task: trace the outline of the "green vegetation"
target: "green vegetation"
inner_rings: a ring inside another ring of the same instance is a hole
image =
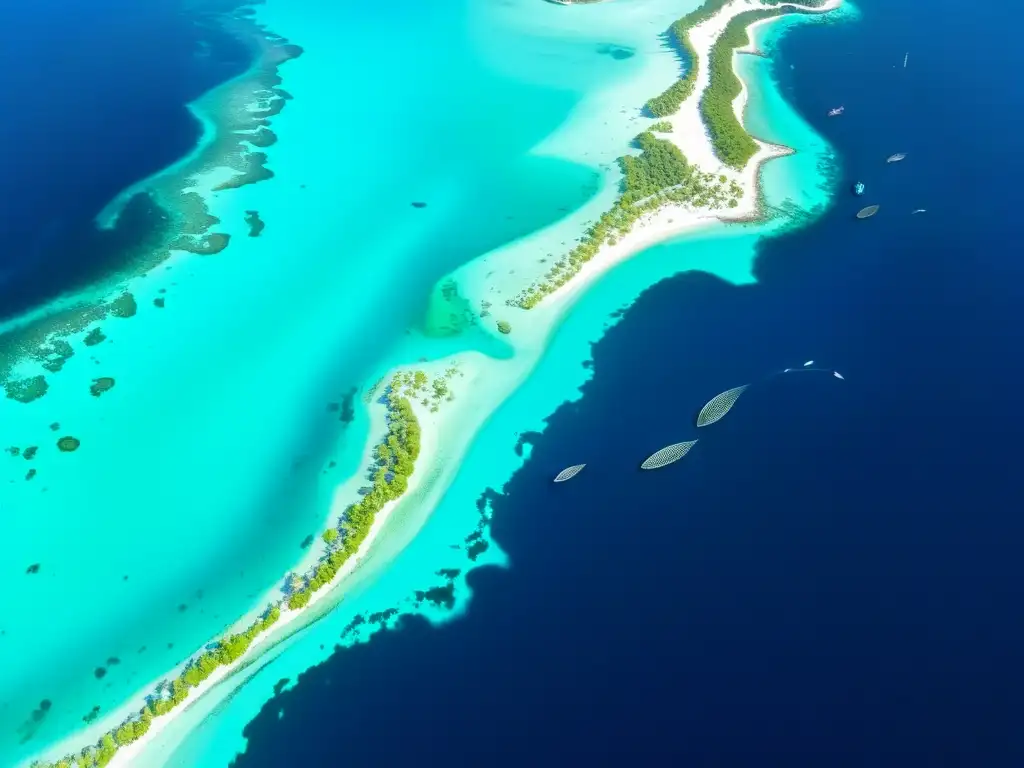
[[[293,591],[287,601],[288,607],[294,610],[306,606],[315,592],[331,582],[348,559],[354,555],[368,535],[377,514],[385,504],[398,498],[405,492],[420,449],[420,427],[409,401],[401,392],[405,381],[401,375],[395,375],[388,389],[388,434],[377,450],[377,460],[370,492],[346,510],[341,527],[341,543],[322,559],[307,577],[302,587]]]
[[[506,335],[511,333],[511,325],[508,321],[501,320],[497,322],[497,330],[501,333]]]
[[[733,102],[742,90],[742,85],[733,68],[732,59],[736,49],[749,44],[748,27],[754,22],[782,14],[786,10],[773,8],[747,11],[734,16],[711,48],[709,56],[710,80],[699,102],[702,119],[708,130],[715,154],[725,165],[741,170],[757,152],[758,146],[739,121],[733,107]]]
[[[682,104],[693,92],[697,78],[700,64],[695,50],[689,40],[689,29],[709,19],[730,1],[728,0],[707,0],[704,4],[672,24],[668,34],[688,60],[688,68],[685,75],[660,95],[649,100],[645,105],[647,112],[655,117],[665,117],[676,113]]]
[[[654,123],[650,128],[651,132],[664,133],[669,133],[673,132],[673,125],[668,121],[663,120]]]
[[[506,303],[525,309],[533,308],[546,296],[564,285],[582,269],[583,265],[593,257],[604,243],[614,244],[618,238],[627,233],[641,216],[655,211],[667,203],[688,204],[697,208],[735,207],[741,190],[734,182],[723,183],[712,174],[703,173],[689,164],[680,149],[670,141],[658,138],[649,132],[644,132],[635,139],[641,150],[640,156],[624,156],[618,160],[624,176],[621,195],[612,208],[590,227],[577,246],[555,263],[540,281]]]
[[[347,509],[339,528],[328,528],[321,536],[328,545],[328,551],[309,575],[292,577],[291,593],[285,602],[289,609],[298,609],[308,604],[313,594],[331,581],[347,560],[355,554],[368,535],[376,515],[387,502],[397,499],[405,492],[420,450],[420,427],[409,401],[402,391],[403,386],[426,388],[428,380],[424,372],[395,375],[388,389],[388,434],[378,449],[372,488],[361,500]],[[280,619],[282,607],[275,603],[243,631],[225,637],[190,660],[185,669],[168,684],[162,684],[139,712],[102,737],[97,744],[53,763],[35,763],[40,768],[53,768],[73,765],[77,768],[101,768],[109,763],[118,749],[139,739],[147,733],[154,718],[166,714],[186,700],[190,690],[206,680],[220,667],[232,664],[246,652],[257,637],[272,627]],[[438,381],[447,392],[447,381],[459,370],[451,367],[443,377],[435,380],[433,391],[438,392]],[[77,449],[78,439],[66,437],[57,443],[62,450],[72,450],[70,440]]]

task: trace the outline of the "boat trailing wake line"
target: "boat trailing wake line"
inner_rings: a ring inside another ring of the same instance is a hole
[[[731,409],[742,394],[750,385],[746,384],[725,391],[714,397],[702,408],[697,417],[696,427],[703,427],[716,422],[725,416]]]
[[[578,464],[569,467],[559,472],[554,479],[553,482],[557,483],[564,482],[574,477],[578,474],[585,468],[586,464]]]
[[[641,469],[648,470],[661,468],[682,459],[699,440],[694,440],[677,443],[663,448],[650,456],[640,465]]]

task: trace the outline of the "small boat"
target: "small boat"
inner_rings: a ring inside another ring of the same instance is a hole
[[[813,365],[814,364],[814,360],[807,360],[803,365],[804,368],[809,367]]]
[[[858,219],[865,219],[870,217],[876,214],[880,208],[880,205],[872,205],[864,208],[857,212],[856,217]]]
[[[574,477],[582,471],[587,464],[577,464],[569,467],[563,470],[554,478],[553,482],[557,483],[564,482]]]
[[[911,213],[913,214],[917,214],[926,212],[926,209],[920,208],[922,209],[916,209]]]
[[[857,182],[853,187],[853,193],[858,196],[862,195],[865,190],[865,185],[861,182]]]
[[[841,115],[845,110],[845,106],[840,106],[829,110],[828,115],[829,117]]]
[[[641,465],[641,469],[648,470],[661,468],[682,459],[698,441],[692,440],[671,445],[660,450],[648,457]]]
[[[892,163],[901,161],[906,158],[906,153],[897,153],[888,157],[886,161],[888,163]]]
[[[903,64],[903,68],[906,68],[909,55],[909,52],[905,54],[905,56]]]
[[[845,377],[841,375],[838,371],[833,371],[833,376],[841,380],[845,380]]]

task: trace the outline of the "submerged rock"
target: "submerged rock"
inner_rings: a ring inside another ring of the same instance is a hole
[[[424,208],[428,205],[427,204],[426,202],[419,201],[415,201],[411,203],[412,207],[420,209]]]
[[[72,436],[63,436],[57,442],[57,447],[63,452],[72,452],[78,449],[81,443],[79,439]]]
[[[265,222],[261,219],[257,210],[247,210],[245,213],[245,221],[249,228],[249,237],[257,237],[261,234],[265,227]]]
[[[165,299],[161,297],[156,297],[153,301],[154,306],[158,308],[165,308]]]
[[[44,396],[48,390],[48,384],[44,376],[38,374],[37,376],[6,382],[4,385],[7,398],[11,399],[24,403],[29,403]]]
[[[102,342],[107,338],[103,332],[98,326],[88,333],[84,340],[84,344],[87,346],[94,346]]]
[[[129,292],[126,292],[108,304],[108,308],[111,315],[121,318],[129,318],[134,316],[137,312],[137,304],[133,295]]]
[[[23,458],[27,460],[32,460],[38,452],[38,446],[28,446],[22,454]]]
[[[115,379],[111,377],[101,377],[93,380],[92,384],[90,386],[90,392],[94,397],[98,397],[111,389],[115,386]]]
[[[32,563],[26,570],[26,574],[36,574],[39,572],[41,565],[40,563]]]

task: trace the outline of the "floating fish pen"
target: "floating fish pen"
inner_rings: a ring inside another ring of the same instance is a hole
[[[702,427],[716,422],[725,416],[733,406],[742,393],[750,386],[743,385],[725,391],[710,400],[699,412],[696,423],[696,427]]]
[[[564,482],[574,477],[582,471],[587,464],[577,464],[569,467],[563,470],[554,478],[553,482],[557,483]]]
[[[648,457],[641,465],[641,469],[648,470],[661,468],[682,459],[698,441],[696,440],[691,440],[667,446]]]
[[[870,217],[876,214],[880,208],[880,205],[872,205],[864,208],[857,212],[856,217],[858,219],[865,219]]]

